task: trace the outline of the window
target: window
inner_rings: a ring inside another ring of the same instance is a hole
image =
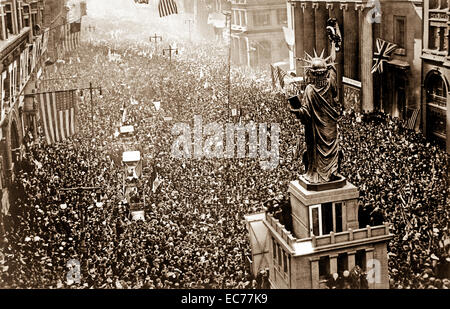
[[[348,268],[348,257],[347,253],[342,253],[338,255],[337,260],[337,268],[338,274],[342,275],[341,274],[346,270],[350,270]]]
[[[438,74],[434,74],[428,78],[426,85],[426,91],[427,103],[431,103],[442,107],[446,107],[446,101],[447,91],[445,83],[441,76]]]
[[[394,16],[394,41],[398,48],[400,49],[404,49],[406,48],[405,44],[406,28],[406,18],[403,16]]]
[[[328,274],[329,276],[330,270],[330,260],[329,256],[324,256],[319,258],[319,279],[321,280],[325,279]]]
[[[309,210],[310,222],[310,232],[311,236],[315,235],[316,236],[320,236],[322,228],[321,223],[321,210],[320,205],[313,205],[315,206],[310,206]]]
[[[23,27],[30,27],[30,7],[29,5],[23,4],[22,11]]]
[[[272,238],[273,255],[273,259],[276,259],[276,253],[277,247],[276,247],[277,245],[274,239]]]
[[[282,252],[281,248],[277,243],[278,255],[278,265],[282,266],[280,265],[282,265]]]
[[[288,259],[287,254],[283,251],[283,270],[286,274],[288,271]]]
[[[355,264],[361,268],[361,269],[365,271],[366,269],[366,254],[365,250],[357,250],[355,256]]]
[[[334,204],[335,212],[335,221],[334,219],[335,225],[335,232],[341,232],[343,231],[342,222],[342,203],[336,203]]]
[[[260,12],[257,12],[253,13],[254,26],[269,26],[270,24],[270,12],[268,11],[264,11]]]
[[[240,25],[242,26],[246,26],[246,18],[245,14],[246,15],[244,11],[240,11]]]
[[[342,203],[325,203],[323,204],[310,206],[309,212],[310,220],[310,235],[320,236],[330,234],[332,231],[336,233],[342,232],[343,228],[342,223]]]
[[[279,25],[286,25],[287,23],[287,10],[285,9],[278,9],[277,12],[277,21]]]
[[[431,9],[435,9],[439,8],[439,0],[429,0],[429,8]]]
[[[446,134],[447,93],[448,90],[444,81],[440,74],[436,72],[431,74],[427,79],[425,84],[426,92],[426,118],[427,134],[428,138],[436,142],[440,145],[444,145]]]
[[[14,34],[13,19],[12,11],[10,2],[4,5],[5,17],[5,22],[6,26],[7,38],[11,35],[13,35]]]

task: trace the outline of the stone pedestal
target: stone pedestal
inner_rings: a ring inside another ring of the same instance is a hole
[[[296,180],[290,182],[288,191],[290,194],[290,200],[292,209],[293,229],[295,237],[300,239],[310,237],[309,206],[320,205],[327,203],[342,203],[342,229],[345,231],[349,229],[358,229],[358,203],[359,191],[354,185],[346,181],[344,186],[341,183],[334,188],[330,186],[330,182],[323,185],[327,187],[323,190],[315,188],[316,191],[308,190],[308,183],[299,184],[304,180]]]

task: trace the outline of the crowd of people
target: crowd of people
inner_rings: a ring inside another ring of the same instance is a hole
[[[95,93],[92,98],[79,92],[78,134],[61,143],[46,146],[40,137],[27,144],[26,155],[19,166],[13,196],[19,197],[4,220],[4,232],[0,240],[0,287],[25,288],[245,288],[267,287],[260,276],[252,276],[249,265],[250,249],[244,215],[261,210],[267,200],[286,200],[288,183],[303,173],[303,167],[293,148],[304,143],[301,125],[290,113],[285,97],[271,89],[268,71],[232,69],[231,108],[240,108],[242,115],[232,116],[227,104],[226,48],[201,42],[178,41],[179,54],[170,60],[147,41],[135,39],[139,24],[128,21],[127,27],[135,37],[108,40],[106,33],[114,29],[108,21],[97,21],[96,28],[76,51],[46,70],[40,91],[81,88],[90,82],[102,87],[102,95]],[[344,159],[340,172],[360,189],[360,222],[362,226],[389,222],[394,236],[388,247],[391,288],[449,288],[449,210],[446,173],[447,157],[444,151],[426,142],[420,134],[407,130],[401,121],[378,114],[362,117],[350,112],[344,114],[339,123]],[[201,115],[205,124],[210,122],[275,123],[281,125],[279,166],[272,170],[261,170],[258,158],[207,159],[179,159],[171,157],[171,147],[176,137],[170,132],[175,122],[193,124],[195,115]],[[132,221],[123,198],[122,185],[124,171],[120,161],[122,146],[114,134],[121,122],[125,108],[128,123],[133,124],[137,140],[142,150],[144,166],[157,166],[162,183],[154,193],[150,182],[141,187],[146,200],[145,221]],[[82,266],[80,283],[66,280],[68,260],[78,260]],[[352,286],[344,280],[334,282],[330,279],[329,287]],[[95,119],[90,123],[91,103]],[[121,56],[112,59],[112,52]]]

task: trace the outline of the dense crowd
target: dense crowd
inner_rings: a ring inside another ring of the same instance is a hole
[[[84,88],[89,81],[102,88],[102,96],[96,91],[91,99],[87,93],[79,93],[78,134],[62,143],[49,146],[39,139],[28,142],[26,156],[19,166],[13,195],[19,197],[4,220],[4,234],[0,239],[0,287],[62,288],[245,288],[266,287],[261,277],[252,277],[249,266],[250,248],[243,215],[261,210],[266,200],[287,200],[287,184],[302,173],[303,167],[293,149],[304,144],[301,125],[290,113],[285,98],[271,89],[268,71],[232,69],[231,108],[241,107],[241,116],[231,116],[227,106],[227,80],[226,49],[204,43],[178,42],[179,54],[170,61],[148,43],[134,38],[107,40],[105,33],[113,28],[108,22],[98,23],[91,36],[98,39],[84,42],[77,51],[47,70],[40,90]],[[352,112],[342,115],[339,125],[344,157],[341,173],[360,188],[360,225],[390,223],[394,237],[389,246],[389,271],[392,288],[449,287],[449,210],[446,174],[447,158],[445,152],[423,140],[420,134],[405,129],[401,121],[380,115],[361,117]],[[171,147],[176,137],[170,132],[175,122],[193,123],[194,115],[201,115],[204,124],[212,122],[277,123],[281,126],[279,166],[272,170],[261,170],[258,158],[210,159],[176,159],[171,156]],[[142,187],[146,205],[146,221],[131,221],[122,192],[123,168],[120,163],[121,144],[114,134],[122,119],[124,108],[128,122],[133,124],[145,166],[157,166],[163,183],[155,194],[148,178]],[[78,284],[65,280],[71,258],[81,262],[81,280]],[[355,283],[345,279],[351,271],[329,279],[329,287],[352,287]],[[90,123],[91,104],[93,104],[94,122]],[[130,33],[139,25],[129,22]],[[161,102],[161,109],[155,109],[154,101]],[[66,192],[60,188],[73,188]]]

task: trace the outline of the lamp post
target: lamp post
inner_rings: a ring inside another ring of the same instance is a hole
[[[157,43],[159,38],[159,41],[162,41],[162,36],[158,36],[155,32],[154,36],[150,36],[149,41],[150,39],[150,42],[154,41],[155,43],[155,54],[157,54],[157,46],[158,44]]]
[[[190,19],[188,19],[184,21],[185,24],[188,23],[189,35],[189,41],[191,41],[191,23],[195,22],[194,21]]]
[[[231,96],[231,61],[232,43],[231,30],[232,32],[231,25],[231,14],[230,10],[225,12],[221,12],[226,16],[226,22],[228,22],[229,30],[229,40],[228,61],[228,83],[227,87],[228,87],[227,91],[228,95],[227,102],[227,113],[229,118],[230,116]]]

